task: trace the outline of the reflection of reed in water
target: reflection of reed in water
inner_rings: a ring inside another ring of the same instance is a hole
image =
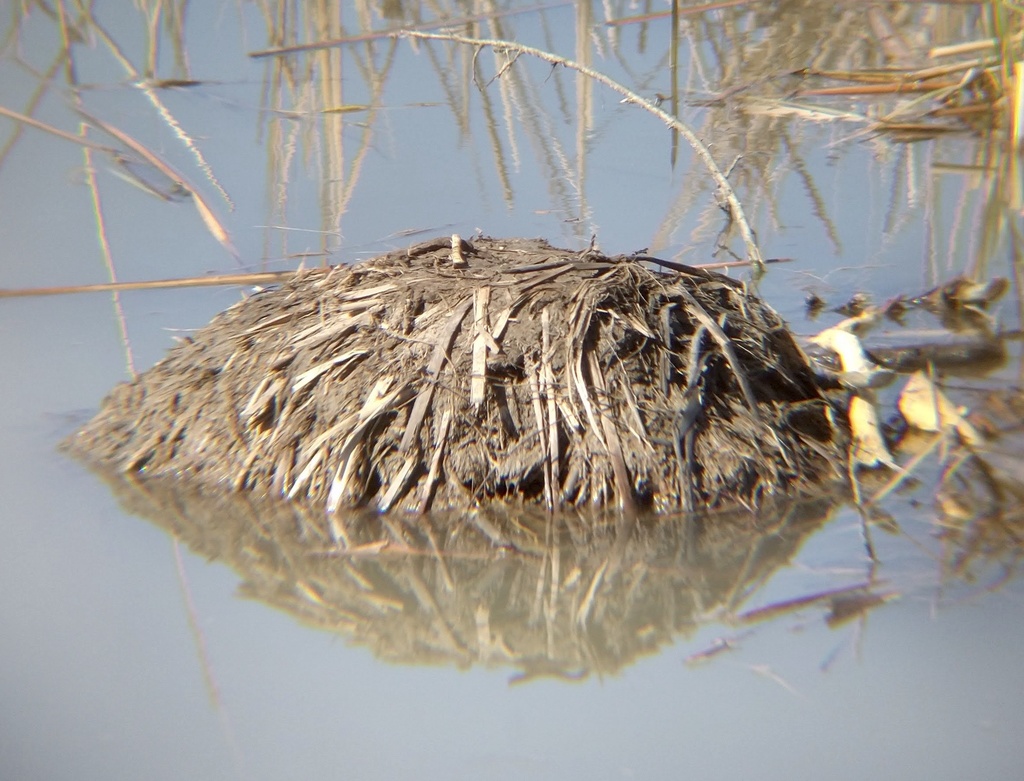
[[[768,12],[730,3],[708,14],[677,7],[678,24],[655,13],[629,20],[626,8],[603,7],[598,15],[590,3],[576,4],[572,39],[575,59],[609,72],[621,66],[623,83],[649,95],[656,89],[669,91],[665,102],[678,114],[690,95],[711,96],[703,113],[686,112],[702,124],[698,134],[713,145],[718,164],[731,170],[730,178],[743,203],[757,210],[757,227],[763,234],[792,219],[779,201],[784,182],[795,178],[834,252],[842,253],[842,220],[814,173],[807,142],[819,151],[822,123],[844,121],[842,133],[857,134],[897,108],[890,97],[860,99],[855,108],[842,98],[806,99],[793,93],[815,84],[806,74],[869,74],[889,66],[900,68],[927,61],[928,48],[935,43],[979,36],[977,19],[963,6],[872,8],[866,16],[862,9],[789,1]],[[422,41],[411,44],[436,75],[438,85],[461,137],[473,133],[469,117],[476,111],[482,112],[496,180],[508,205],[515,203],[510,172],[523,165],[522,136],[526,138],[548,187],[551,209],[570,218],[573,237],[582,240],[594,228],[587,172],[603,131],[595,117],[594,84],[577,75],[572,85],[562,69],[533,68],[510,53],[493,53],[493,67],[484,69],[485,57]],[[698,251],[729,238],[732,225],[721,216],[708,179],[688,175],[648,246],[659,248],[678,240],[679,225],[696,225],[688,243]],[[428,7],[406,6],[402,22],[412,30],[456,29],[461,35],[518,40],[523,36],[516,12],[485,3],[470,10],[438,2]],[[316,38],[312,29],[288,51],[305,53],[276,56],[298,65],[330,45],[358,61],[364,76],[372,71],[365,55],[394,27],[363,11],[359,15],[361,29],[340,38]],[[896,234],[919,205],[901,189],[908,180],[913,191],[933,192],[921,178],[930,168],[900,152],[878,166],[891,169],[891,201],[885,205],[885,236]],[[568,44],[552,40],[548,32],[568,12],[557,5],[529,13],[545,33],[542,44],[568,56]],[[574,149],[558,130],[563,126],[572,128]],[[666,134],[674,163],[676,136]],[[566,93],[575,88],[575,106]],[[270,40],[281,39],[275,27]]]
[[[788,220],[778,198],[788,171],[800,181],[809,205],[834,248],[842,242],[837,218],[806,157],[811,125],[844,118],[863,125],[874,121],[872,105],[852,112],[836,100],[811,102],[793,94],[807,71],[856,74],[889,65],[904,68],[926,54],[930,45],[979,37],[977,15],[966,4],[863,9],[799,1],[772,5],[771,10],[728,3],[710,12],[677,7],[678,24],[654,14],[629,20],[627,6],[575,4],[572,42],[576,60],[610,72],[621,68],[619,79],[646,95],[668,89],[667,103],[675,113],[694,92],[713,98],[699,118],[701,137],[713,143],[718,164],[727,169],[737,160],[730,177],[743,203],[759,209],[756,228],[763,233]],[[516,39],[539,27],[543,46],[570,48],[550,33],[564,27],[570,10],[561,2],[543,8],[453,3],[299,3],[288,0],[261,0],[267,43],[263,51],[289,52],[269,58],[263,90],[268,154],[268,223],[297,228],[289,211],[303,164],[314,171],[319,189],[321,252],[338,248],[343,217],[356,195],[359,178],[386,111],[385,85],[403,75],[394,69],[399,50],[413,45],[386,37],[398,24],[421,30],[452,26],[463,35]],[[475,132],[469,117],[481,111],[493,162],[491,170],[477,169],[475,179],[497,178],[505,203],[515,203],[511,173],[523,165],[520,135],[528,140],[550,194],[550,207],[569,218],[574,239],[586,238],[592,228],[587,173],[603,132],[591,81],[559,69],[531,68],[496,54],[490,71],[483,67],[488,59],[458,47],[421,43],[414,44],[432,70],[458,133],[464,138]],[[183,4],[146,2],[137,10],[141,44],[116,39],[88,9],[73,12],[62,4],[53,19],[53,60],[39,65],[40,87],[16,113],[32,117],[52,79],[62,77],[79,105],[89,104],[75,75],[89,57],[113,57],[194,158],[203,178],[216,190],[218,161],[205,161],[200,144],[161,101],[160,90],[175,87],[204,88],[191,72]],[[701,210],[694,238],[698,252],[723,229],[723,219],[704,179],[686,175],[654,238],[637,240],[654,248],[668,245],[696,208]],[[900,190],[902,180],[931,199],[940,190],[919,179],[930,168],[903,156],[891,162],[893,190],[886,230],[895,232],[917,204]],[[991,235],[1005,226],[992,218],[1000,209],[986,209],[981,256],[993,254]],[[13,15],[7,39],[18,40],[31,15]],[[0,166],[14,148],[24,125],[19,123],[0,151]],[[289,231],[282,230],[267,244],[278,243],[280,255],[289,253]],[[1001,202],[1008,194],[996,191],[980,198]],[[572,143],[558,136],[560,127],[571,127]],[[98,55],[81,43],[98,39]],[[165,64],[158,56],[160,49],[174,51]],[[202,218],[210,225],[216,219],[207,209]],[[135,63],[124,53],[142,50]]]
[[[145,517],[183,540],[196,554],[228,564],[243,577],[241,593],[282,609],[312,626],[340,633],[386,660],[402,664],[509,665],[528,675],[580,676],[615,672],[696,629],[703,621],[732,613],[796,551],[802,540],[828,518],[828,500],[776,506],[756,517],[719,515],[704,520],[670,517],[638,523],[565,514],[553,515],[500,505],[456,515],[394,516],[360,513],[346,519],[353,538],[347,550],[333,545],[323,515],[297,503],[257,500],[244,495],[204,494],[168,480],[129,481],[108,473],[107,478],[126,511]]]
[[[273,221],[289,227],[293,222],[287,211],[295,166],[304,163],[314,170],[319,187],[320,225],[320,250],[328,253],[340,245],[343,218],[355,194],[362,167],[372,146],[384,89],[395,59],[396,43],[392,41],[365,42],[362,46],[320,48],[300,58],[274,58],[268,61],[263,90],[268,156],[267,198]],[[299,4],[272,2],[262,3],[269,43],[277,47],[291,45],[301,40],[336,40],[344,35],[341,8],[334,3]],[[357,15],[363,28],[370,28],[372,16],[368,3],[356,3]],[[356,104],[346,98],[353,90],[354,77],[363,82],[366,95]],[[277,237],[282,255],[288,255],[289,233],[286,229]],[[350,163],[348,132],[354,128],[358,133],[358,142]],[[272,239],[267,239],[268,255]]]

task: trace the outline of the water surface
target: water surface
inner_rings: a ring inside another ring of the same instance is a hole
[[[938,454],[922,462],[919,488],[893,493],[869,528],[854,508],[841,504],[780,544],[755,576],[735,575],[733,591],[701,586],[705,611],[694,611],[681,581],[690,573],[710,581],[726,567],[687,570],[656,556],[636,589],[660,587],[616,659],[577,656],[567,678],[492,656],[430,656],[430,664],[395,663],[376,628],[324,629],[321,613],[277,610],[243,564],[262,559],[227,547],[217,556],[179,528],[178,537],[127,512],[103,482],[57,452],[57,442],[88,418],[110,386],[153,364],[178,336],[204,324],[247,289],[211,287],[0,300],[0,496],[0,621],[0,776],[13,779],[260,778],[665,778],[688,774],[717,778],[1017,778],[1024,717],[1019,513],[982,511],[977,477],[956,484],[965,512],[932,495],[943,465]],[[230,246],[158,169],[138,159],[124,167],[107,154],[0,117],[0,229],[5,249],[0,288],[102,283],[176,278],[354,261],[437,234],[539,235],[577,250],[596,240],[609,253],[641,249],[690,263],[730,258],[715,246],[724,221],[705,170],[657,119],[570,71],[523,58],[496,80],[506,56],[447,43],[379,38],[287,57],[250,58],[255,50],[379,30],[396,23],[361,2],[320,19],[302,6],[193,4],[179,25],[164,5],[153,74],[143,15],[100,3],[95,20],[74,19],[73,81],[56,21],[37,9],[5,26],[0,105],[74,135],[84,113],[128,134],[186,177],[230,236]],[[780,101],[790,88],[781,75],[801,67],[867,67],[885,62],[859,9],[782,2],[769,11],[739,7],[684,17],[678,44],[680,111],[728,169],[766,256],[793,259],[772,267],[758,289],[805,336],[840,317],[807,320],[802,303],[810,291],[837,305],[859,290],[877,299],[922,291],[963,272],[1016,277],[1010,235],[1020,222],[984,140],[964,132],[910,145],[863,133],[863,125],[772,116],[739,99],[703,108],[702,101],[737,86]],[[669,20],[606,25],[639,10],[628,4],[549,4],[545,10],[476,2],[447,8],[465,34],[514,38],[590,64],[650,98],[671,93]],[[927,52],[930,28],[948,42],[982,36],[970,9],[916,4],[893,16],[913,52]],[[848,622],[827,625],[832,599],[744,623],[743,611],[866,582],[887,601]],[[1012,342],[1002,369],[953,381],[959,400],[982,408],[987,386],[1013,401],[1021,363]],[[575,625],[573,651],[615,646],[614,621]],[[409,23],[437,18],[434,6],[383,4]],[[1012,474],[1020,451],[1009,439],[994,446],[993,462]],[[1005,328],[1017,327],[1016,287],[994,312]],[[92,127],[89,139],[125,151],[124,142]],[[301,590],[291,589],[274,604],[301,604]],[[694,664],[724,638],[734,647]],[[568,562],[560,577],[566,596],[573,593]],[[732,232],[724,240],[738,254],[743,245]],[[86,167],[95,169],[97,208]],[[878,564],[866,554],[866,527]]]

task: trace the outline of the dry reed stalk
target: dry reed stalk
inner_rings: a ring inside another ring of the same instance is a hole
[[[42,131],[71,142],[75,144],[111,154],[117,154],[118,150],[113,147],[95,142],[81,136],[66,132],[26,115],[4,107],[0,105],[0,116],[5,116],[19,123]]]
[[[117,285],[117,276],[107,232],[105,217],[92,159],[92,149],[87,145],[83,145],[82,150],[86,183],[91,196],[98,240],[105,267],[111,284]],[[138,377],[127,329],[127,324],[118,290],[114,289],[111,293],[111,299],[123,346],[127,371],[132,378]],[[82,137],[86,136],[86,125],[80,127]]]
[[[81,285],[55,286],[15,289],[0,289],[0,298],[26,297],[135,290],[171,289],[199,287],[245,285],[250,286],[268,285],[279,283],[294,276],[295,271],[257,272],[238,274],[218,275],[133,282],[112,282]]]

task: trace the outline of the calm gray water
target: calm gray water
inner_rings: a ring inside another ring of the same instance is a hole
[[[58,441],[87,419],[109,387],[154,363],[179,336],[239,299],[240,289],[217,287],[23,298],[0,301],[0,779],[415,779],[792,778],[1016,779],[1024,759],[1024,587],[1016,575],[1021,525],[1012,513],[991,528],[969,513],[956,534],[927,487],[940,471],[936,455],[921,468],[922,490],[897,492],[883,503],[891,522],[871,526],[878,566],[870,569],[859,515],[847,506],[830,511],[815,532],[792,539],[763,572],[685,621],[663,628],[664,601],[635,635],[659,639],[609,665],[595,657],[582,680],[522,677],[516,664],[434,658],[429,665],[392,662],[371,626],[360,643],[256,599],[232,553],[211,561],[158,526],[127,513],[101,481],[57,452]],[[670,133],[652,116],[566,70],[524,59],[487,85],[506,57],[482,50],[476,87],[472,47],[382,39],[284,58],[252,59],[246,54],[286,41],[308,42],[387,26],[368,3],[316,15],[289,4],[282,33],[277,2],[192,4],[181,29],[163,19],[154,78],[198,80],[192,87],[141,89],[150,54],[145,21],[134,6],[100,2],[95,21],[70,19],[83,38],[72,49],[77,90],[71,89],[58,23],[38,9],[4,25],[0,106],[77,135],[82,111],[128,134],[187,177],[229,233],[237,258],[212,234],[190,199],[163,199],[114,175],[125,172],[103,150],[92,153],[103,227],[118,280],[138,281],[353,261],[438,234],[541,235],[562,246],[585,247],[593,234],[607,253],[641,249],[694,264],[710,260],[722,221],[707,175],[683,145],[673,167]],[[819,61],[821,67],[875,65],[861,11],[779,3],[775,15],[732,9],[686,20],[680,46],[680,82],[691,102],[681,110],[726,168],[742,153],[732,176],[767,256],[794,259],[771,269],[759,290],[804,335],[838,319],[805,320],[802,303],[811,290],[838,304],[860,289],[878,299],[927,289],[962,272],[1013,276],[1007,237],[1021,211],[999,192],[1001,160],[985,159],[982,143],[966,134],[902,146],[863,134],[862,124],[769,117],[738,100],[709,110],[695,104],[715,92]],[[97,283],[109,280],[82,146],[0,116],[1,288]],[[668,20],[609,27],[606,18],[640,12],[632,4],[559,4],[503,17],[501,3],[466,3],[447,9],[452,17],[481,17],[475,35],[511,37],[585,61],[649,97],[670,92]],[[876,593],[894,597],[858,619],[830,627],[821,603],[745,624],[742,611],[873,579]],[[924,22],[969,38],[970,13],[927,6],[905,21],[906,38],[927,50]],[[1021,367],[1013,344],[1006,366],[990,378],[960,378],[964,392],[989,384],[1010,399]],[[127,168],[167,195],[168,180],[139,162]],[[722,638],[736,646],[701,664],[686,663]],[[406,21],[437,18],[435,6],[406,4]],[[579,647],[618,630],[610,620],[592,626]],[[1015,289],[995,315],[1016,328]],[[220,194],[188,146],[198,149],[233,206]],[[89,139],[124,150],[123,142],[91,128]],[[999,454],[1011,472],[1020,447]]]

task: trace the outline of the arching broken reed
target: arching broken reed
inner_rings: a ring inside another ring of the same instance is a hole
[[[766,495],[805,491],[844,471],[847,436],[816,383],[806,358],[776,313],[731,278],[685,266],[664,274],[640,258],[560,251],[541,241],[478,239],[471,244],[438,239],[358,265],[301,271],[279,288],[254,295],[226,310],[137,380],[114,389],[95,418],[68,442],[72,451],[127,472],[176,477],[204,485],[307,500],[330,511],[347,506],[416,510],[466,508],[484,500],[511,499],[550,508],[574,505],[663,510],[758,504]]]

